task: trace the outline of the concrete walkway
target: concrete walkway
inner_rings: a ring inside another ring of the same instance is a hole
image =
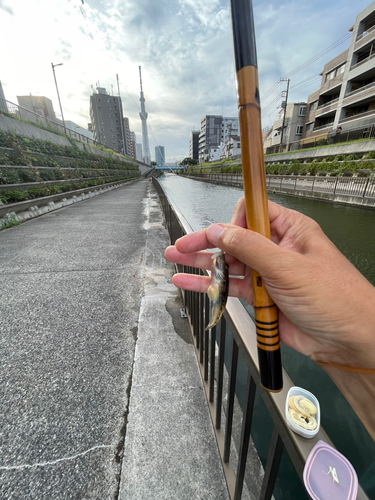
[[[180,300],[177,290],[171,285],[172,267],[162,256],[168,240],[156,194],[149,182],[141,181],[51,213],[0,233],[0,499],[34,499],[39,500],[82,499],[86,500],[224,499],[228,497],[208,410],[186,321],[179,318]]]

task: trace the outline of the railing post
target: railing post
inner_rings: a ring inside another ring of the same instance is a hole
[[[369,177],[368,179],[367,177],[365,186],[364,190],[363,195],[362,197],[364,198],[366,193],[369,182]]]
[[[243,485],[245,474],[247,457],[249,444],[252,419],[256,388],[255,383],[249,371],[248,370],[247,380],[246,393],[241,434],[239,454],[238,455],[238,465],[234,497],[234,500],[240,500],[242,495]]]
[[[272,496],[273,491],[282,454],[284,447],[283,443],[277,430],[275,425],[274,426],[268,453],[267,461],[260,495],[258,500],[270,500]]]
[[[336,180],[334,189],[333,194],[335,196],[337,186],[339,177],[337,177]]]
[[[216,404],[216,414],[215,425],[216,429],[221,429],[221,416],[222,396],[223,386],[224,364],[225,343],[226,329],[226,322],[224,316],[221,317],[220,324],[219,352],[218,367],[217,395]]]
[[[234,407],[235,391],[237,374],[238,354],[238,346],[234,338],[232,336],[232,342],[230,364],[229,372],[228,393],[226,420],[225,438],[224,451],[223,459],[224,463],[228,463],[229,461],[233,419]]]

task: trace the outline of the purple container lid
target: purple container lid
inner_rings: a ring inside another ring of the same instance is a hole
[[[323,441],[320,440],[312,449],[307,459],[304,469],[303,477],[306,488],[312,499],[317,500],[355,500],[357,496],[358,486],[358,479],[354,468],[346,458],[336,450]]]

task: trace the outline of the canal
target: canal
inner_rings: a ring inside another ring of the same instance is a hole
[[[354,412],[331,380],[322,369],[308,358],[282,345],[282,359],[284,367],[296,385],[304,388],[315,394],[320,402],[322,413],[322,424],[338,450],[348,458],[356,469],[361,484],[370,499],[375,499],[375,444]],[[278,194],[269,194],[269,199],[283,206],[300,212],[310,217],[319,223],[325,233],[366,278],[375,286],[375,211]],[[186,218],[195,231],[216,222],[229,222],[234,206],[243,193],[241,189],[201,182],[171,174],[164,174],[159,181],[168,198]],[[275,488],[274,496],[278,500],[300,500],[309,498],[300,482],[289,458],[284,452]],[[267,457],[267,452],[272,430],[272,422],[261,398],[257,395],[252,427],[252,437],[264,467]],[[239,385],[235,390],[241,403],[244,388]],[[245,375],[240,378],[246,381],[246,367],[243,361],[239,367]]]

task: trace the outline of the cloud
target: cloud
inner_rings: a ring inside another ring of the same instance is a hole
[[[7,13],[11,15],[14,15],[14,12],[11,7],[10,7],[5,4],[5,0],[0,0],[0,9],[4,10]]]
[[[237,115],[236,93],[230,15],[227,0],[84,0],[69,0],[53,3],[48,0],[13,0],[10,7],[0,0],[0,8],[11,14],[13,23],[3,23],[0,33],[0,45],[9,49],[0,53],[1,78],[10,96],[21,95],[31,92],[51,97],[57,110],[56,94],[50,64],[64,62],[57,75],[61,98],[67,118],[85,125],[89,120],[89,97],[97,81],[111,93],[117,93],[116,76],[118,73],[124,112],[130,118],[130,127],[137,133],[137,142],[141,141],[138,65],[142,65],[142,76],[147,108],[151,151],[158,144],[165,145],[167,158],[178,155],[187,156],[190,130],[199,128],[201,118],[207,114]],[[274,85],[274,90],[262,106],[267,124],[277,110],[278,96],[283,88],[274,84],[283,76],[320,52],[344,35],[358,13],[367,6],[368,0],[357,0],[355,5],[347,0],[303,2],[299,0],[253,0],[256,31],[261,98]],[[348,44],[339,47],[292,77],[290,98],[294,100],[303,100],[320,85],[316,81],[307,79],[317,76],[325,63],[346,48]],[[14,25],[22,35],[19,41],[14,39]],[[36,28],[42,19],[43,29]],[[302,80],[308,80],[306,84],[298,85]],[[301,89],[292,91],[293,86]]]

